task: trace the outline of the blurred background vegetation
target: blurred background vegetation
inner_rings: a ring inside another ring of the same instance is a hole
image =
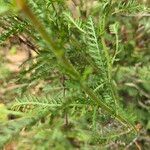
[[[106,37],[107,46],[114,50],[115,44],[114,45],[115,37],[113,33],[110,33],[109,25],[110,25],[117,21],[119,24],[118,32],[119,44],[119,52],[117,56],[117,60],[114,64],[113,73],[113,77],[116,81],[117,89],[123,105],[131,110],[133,110],[137,117],[138,117],[136,125],[139,130],[139,133],[135,140],[128,143],[127,142],[125,148],[138,149],[143,149],[148,150],[150,147],[150,12],[138,13],[130,13],[130,9],[127,13],[119,13],[125,9],[127,10],[129,8],[122,8],[122,10],[116,8],[113,15],[109,18]],[[22,63],[32,57],[36,56],[36,49],[40,49],[39,45],[47,49],[39,39],[38,35],[33,35],[34,37],[29,36],[32,34],[28,29],[24,29],[25,25],[32,26],[28,22],[21,20],[17,18],[6,17],[1,15],[0,24],[0,112],[2,112],[5,106],[11,104],[17,96],[21,96],[21,93],[25,90],[29,91],[34,94],[41,95],[42,92],[48,93],[51,89],[47,83],[50,83],[53,77],[37,82],[32,83],[30,86],[25,86],[31,82],[25,77],[20,84],[18,77],[19,72],[21,71],[20,67]],[[72,0],[66,2],[66,9],[69,9],[71,11],[73,18],[77,19],[81,17],[78,10],[81,9],[83,14],[85,13],[85,17],[91,14],[97,19],[97,13],[101,7],[101,1],[87,0],[83,1],[82,8],[79,0]],[[41,12],[46,10],[43,6],[42,10],[35,8],[40,6],[40,1],[36,1],[38,5],[33,5],[33,0],[29,1],[34,10],[40,10],[34,13],[38,14],[39,18],[44,20],[46,26],[48,16],[47,16]],[[110,148],[114,149],[125,144],[119,140],[114,142],[110,142],[110,145],[106,145]],[[4,11],[7,10],[7,5],[0,1],[0,13],[3,14]],[[139,0],[138,2],[142,5],[150,6],[150,1],[146,0]],[[6,146],[6,150],[15,148],[17,143],[12,143]],[[12,116],[3,116],[2,113],[0,115],[0,120],[11,119]],[[60,137],[57,142],[61,145],[59,142],[63,139],[63,135],[60,135],[60,133],[55,133],[55,135]],[[70,56],[73,62],[78,63],[80,60],[80,56],[74,61],[74,56]],[[46,137],[46,133],[42,133],[36,137],[37,139],[44,134]],[[61,37],[66,36],[62,32]],[[32,139],[32,133],[28,136]],[[15,21],[21,23],[16,25]],[[35,42],[35,38],[39,42],[37,43]],[[22,133],[25,138],[26,133]],[[54,32],[52,33],[47,29],[51,34],[55,34]],[[27,84],[23,84],[25,80]],[[60,41],[60,43],[63,42],[65,43],[65,41]],[[113,54],[113,51],[109,52]],[[58,149],[62,149],[59,146]],[[125,0],[124,2],[129,2]],[[57,7],[60,9],[62,7]],[[21,149],[23,145],[21,145]],[[54,80],[55,83],[55,77]]]

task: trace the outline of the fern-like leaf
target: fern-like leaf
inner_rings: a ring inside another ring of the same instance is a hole
[[[0,20],[1,18],[3,22],[6,22],[3,24],[2,25],[0,21],[0,24],[4,31],[3,32],[0,36],[0,44],[5,41],[5,40],[11,36],[16,35],[18,33],[22,32],[25,28],[27,26],[27,22],[26,21],[18,20],[20,19],[15,16],[11,16],[9,17],[1,17]],[[5,25],[7,24],[5,23],[9,24],[9,26]]]
[[[110,29],[111,34],[118,34],[118,31],[119,25],[117,21],[116,23],[112,24],[109,26],[109,31]]]
[[[119,49],[119,35],[118,37],[119,23],[117,22],[115,23],[110,25],[109,27],[110,33],[115,35],[116,43],[115,41],[116,48],[115,49],[114,56],[112,58],[112,65],[116,59],[117,54],[120,52]]]
[[[63,100],[63,98],[59,97],[55,98],[57,97],[46,96],[36,97],[37,96],[27,95],[29,96],[25,96],[22,98],[17,98],[15,103],[13,104],[12,109],[16,111],[19,111],[20,110],[25,112],[32,111],[35,109],[40,108],[40,109],[43,108],[48,108],[52,109],[58,107],[63,107],[65,103],[66,104]],[[87,106],[87,104],[82,102],[76,101],[74,103],[74,101],[70,103],[66,106],[71,107],[80,107]]]
[[[86,37],[88,45],[88,50],[90,55],[93,59],[95,62],[97,64],[98,68],[102,69],[103,67],[102,55],[102,51],[100,50],[98,41],[95,30],[93,21],[91,17],[90,17],[87,23],[86,30],[87,28],[87,39]]]
[[[82,23],[81,20],[77,19],[79,20],[74,20],[69,13],[64,12],[63,14],[65,18],[65,20],[69,23],[73,24],[77,29],[83,33],[85,33],[85,32],[82,27]]]

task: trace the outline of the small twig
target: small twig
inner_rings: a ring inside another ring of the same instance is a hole
[[[120,16],[129,17],[150,17],[150,14],[148,13],[142,13],[144,14],[141,13],[139,14],[123,14]]]
[[[138,150],[142,150],[140,145],[139,145],[137,141],[134,142],[136,146],[138,149]]]
[[[135,88],[136,89],[144,96],[148,98],[150,98],[150,95],[148,94],[137,85],[133,83],[125,83],[126,86]]]
[[[138,103],[142,108],[147,110],[148,112],[150,109],[150,107],[147,106],[140,101],[138,101]]]
[[[64,100],[66,96],[66,92],[65,81],[66,77],[65,79],[65,75],[62,76],[62,80],[63,92],[63,96]],[[66,109],[65,111],[65,124],[67,127],[68,123],[68,115]]]
[[[135,138],[126,146],[125,150],[128,150],[130,146],[131,147],[133,145],[138,138],[137,136],[136,138]]]

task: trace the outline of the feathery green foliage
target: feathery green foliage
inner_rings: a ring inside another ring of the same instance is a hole
[[[23,33],[30,37],[38,46],[36,49],[36,56],[31,58],[22,64],[20,72],[17,79],[17,83],[22,84],[21,91],[21,97],[17,97],[15,101],[8,109],[18,112],[23,112],[24,116],[14,120],[3,124],[0,128],[0,147],[11,141],[14,137],[18,137],[19,143],[17,147],[21,149],[27,147],[34,149],[41,149],[41,143],[44,149],[68,149],[80,148],[87,149],[94,149],[100,147],[104,148],[112,141],[120,139],[125,142],[129,142],[138,136],[135,125],[136,117],[131,111],[124,107],[118,92],[118,87],[115,80],[114,75],[115,66],[118,55],[121,54],[120,33],[120,29],[121,19],[116,20],[117,15],[123,16],[129,13],[137,13],[142,12],[147,9],[133,0],[127,2],[123,1],[96,1],[99,9],[94,8],[93,4],[88,10],[84,10],[85,4],[81,3],[77,6],[72,2],[70,4],[74,11],[69,12],[68,5],[64,0],[55,1],[43,0],[45,1],[31,0],[26,1],[16,0],[18,6],[22,13],[6,14],[0,22],[3,32],[0,36],[0,43],[3,43],[9,37]],[[76,10],[74,7],[79,7],[80,12],[80,16],[75,18],[73,14]],[[32,89],[34,89],[40,84],[42,88],[34,95]],[[27,133],[27,137],[18,135],[23,129]],[[4,28],[6,24],[9,28]],[[112,46],[108,45],[111,41]]]

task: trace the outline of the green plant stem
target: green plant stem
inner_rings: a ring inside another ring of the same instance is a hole
[[[110,82],[112,77],[111,73],[112,71],[112,67],[110,63],[110,58],[108,53],[108,49],[106,45],[105,41],[103,37],[101,37],[101,41],[103,48],[106,60],[107,60],[107,74],[109,82]]]
[[[112,78],[112,65],[110,61],[111,60],[109,55],[107,46],[106,45],[105,40],[102,36],[101,39],[101,40],[104,52],[105,52],[105,56],[107,61],[107,69],[108,83],[111,93],[112,96],[115,104],[116,109],[115,107],[116,113],[117,115],[118,113],[117,109],[118,103],[116,92],[117,94],[116,89],[114,86],[114,84]]]
[[[51,48],[52,51],[55,55],[60,64],[61,64],[66,72],[70,77],[78,82],[84,91],[84,92],[88,94],[88,95],[94,103],[95,104],[97,105],[103,110],[112,116],[114,116],[116,120],[117,120],[127,127],[131,127],[135,129],[134,125],[130,124],[127,120],[120,115],[115,113],[114,112],[111,108],[104,103],[100,98],[96,96],[94,92],[84,84],[81,81],[81,76],[78,71],[74,68],[70,62],[65,56],[65,54],[63,50],[57,48],[57,44],[53,41],[46,31],[41,23],[37,18],[32,12],[32,11],[27,5],[25,1],[26,0],[16,0],[17,3],[19,8],[21,9],[32,22],[33,24],[37,29],[43,38]]]
[[[115,33],[116,44],[115,53],[114,51],[114,56],[112,58],[111,64],[113,65],[115,61],[115,59],[117,55],[119,52],[119,40],[118,33]]]

